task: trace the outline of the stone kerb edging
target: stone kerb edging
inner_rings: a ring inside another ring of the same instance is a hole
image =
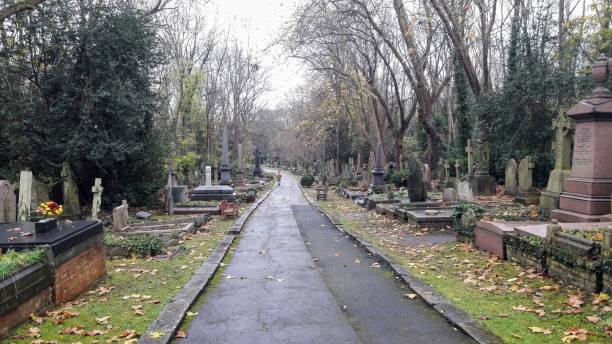
[[[379,251],[368,241],[349,231],[334,217],[330,215],[319,207],[317,202],[313,200],[305,193],[304,189],[300,186],[303,195],[310,205],[326,216],[339,231],[348,236],[368,252],[381,263],[385,265],[392,271],[427,304],[439,313],[450,323],[480,344],[504,344],[501,339],[481,324],[474,320],[469,314],[453,305],[443,296],[429,285],[416,278],[400,265],[391,258]]]
[[[188,283],[184,285],[180,292],[171,299],[169,303],[165,306],[156,319],[148,328],[139,339],[137,343],[144,344],[166,344],[171,342],[183,321],[187,313],[199,297],[206,289],[235,239],[237,235],[241,233],[244,226],[247,221],[252,214],[259,206],[276,188],[275,186],[256,202],[237,220],[232,229],[217,245],[212,253],[195,273]],[[160,338],[150,338],[154,332]]]

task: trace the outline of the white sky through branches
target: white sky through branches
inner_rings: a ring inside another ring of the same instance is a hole
[[[288,20],[301,0],[212,0],[208,8],[214,11],[213,15],[217,26],[221,30],[228,30],[240,42],[246,47],[250,47],[258,62],[265,68],[269,69],[270,92],[264,95],[264,100],[269,106],[274,107],[283,101],[288,93],[303,81],[304,71],[298,61],[287,57],[282,48],[274,43],[281,34],[282,25]]]

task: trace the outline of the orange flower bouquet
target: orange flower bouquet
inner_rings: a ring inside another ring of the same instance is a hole
[[[58,204],[53,201],[48,201],[40,204],[36,212],[45,218],[35,223],[35,233],[45,233],[53,230],[57,228],[57,218],[61,216],[63,212],[63,206]]]

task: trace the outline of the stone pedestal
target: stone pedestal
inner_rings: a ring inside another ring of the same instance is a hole
[[[592,95],[571,108],[568,112],[568,116],[576,121],[575,141],[572,162],[571,176],[564,181],[564,192],[560,195],[559,209],[551,211],[551,217],[563,222],[599,222],[602,216],[610,212],[612,188],[612,156],[609,151],[612,144],[612,92],[605,88],[609,73],[612,68],[612,61],[602,54],[593,67],[593,77],[597,85]]]
[[[374,170],[373,172],[372,170],[372,183],[371,183],[369,188],[371,193],[384,193],[385,189],[384,184],[383,178],[384,180],[384,171],[378,171]]]

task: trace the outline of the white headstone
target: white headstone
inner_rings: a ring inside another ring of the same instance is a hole
[[[30,220],[31,205],[32,177],[32,171],[21,171],[20,176],[19,198],[18,213],[18,217],[20,222],[26,222]]]
[[[473,194],[469,183],[464,181],[465,182],[459,182],[457,187],[458,199],[460,201],[468,202],[472,202],[473,200]]]
[[[212,184],[212,170],[211,166],[206,166],[205,170],[206,178],[206,186],[211,186]]]
[[[101,184],[101,178],[96,178],[95,181],[94,186],[92,186],[93,199],[92,203],[91,216],[92,219],[97,219],[97,215],[100,210],[101,206],[101,196],[103,189],[103,188]]]
[[[123,230],[128,224],[128,208],[124,205],[123,205],[113,209],[112,217],[113,219],[113,229],[116,230]]]

